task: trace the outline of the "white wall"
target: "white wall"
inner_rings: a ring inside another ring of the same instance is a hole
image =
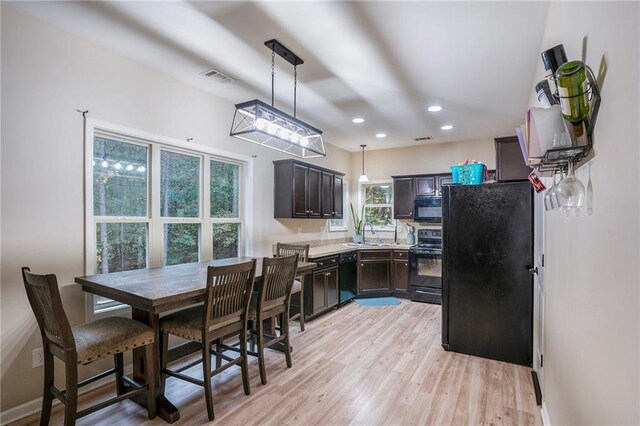
[[[544,365],[543,397],[552,424],[640,424],[640,316],[640,249],[639,122],[640,34],[639,3],[601,2],[597,3],[552,2],[540,52],[563,42],[569,59],[581,59],[583,36],[588,37],[586,62],[597,72],[604,56],[608,68],[601,92],[602,103],[595,130],[594,143],[595,156],[591,163],[591,176],[594,194],[593,216],[588,216],[584,210],[579,217],[567,217],[561,212],[546,212],[546,271]],[[589,166],[585,164],[576,174],[587,186]],[[541,60],[531,87],[544,76]],[[537,103],[532,95],[531,106]]]
[[[83,124],[81,116],[75,109],[88,109],[91,117],[116,124],[178,139],[193,138],[196,143],[248,155],[257,155],[254,166],[254,210],[252,217],[255,229],[253,255],[270,255],[272,244],[280,240],[328,238],[323,220],[273,220],[273,160],[288,156],[227,136],[234,110],[233,105],[46,24],[26,16],[3,3],[2,8],[2,91],[1,200],[2,204],[1,337],[1,411],[41,396],[42,368],[31,369],[31,350],[42,345],[36,323],[27,301],[20,275],[20,266],[31,266],[34,271],[58,274],[64,306],[73,325],[85,321],[84,294],[72,281],[75,276],[84,275]],[[345,151],[327,144],[328,156],[315,163],[344,172],[349,172],[350,155]],[[343,237],[345,233],[332,233],[331,237]],[[298,237],[297,228],[302,227],[303,235]]]
[[[482,162],[490,169],[495,168],[495,144],[494,139],[478,139],[472,140],[444,143],[435,143],[419,146],[379,150],[365,150],[365,172],[371,181],[391,181],[391,176],[403,175],[439,173],[450,173],[450,166],[468,159]],[[362,152],[351,153],[351,173],[355,182],[352,188],[351,195],[354,206],[358,205],[358,187],[357,178],[362,174]],[[398,241],[402,242],[406,240],[407,232],[407,222],[418,228],[428,228],[433,226],[419,224],[410,220],[399,220],[397,224],[398,228]],[[393,231],[377,231],[377,236],[388,239],[393,238]]]
[[[365,150],[365,172],[371,180],[388,179],[395,175],[404,175],[438,173],[451,173],[449,166],[457,164],[467,159],[482,162],[490,169],[495,168],[495,152],[494,139],[478,139],[447,143],[436,143],[419,146],[382,150]],[[351,153],[351,171],[356,180],[362,172],[362,152]],[[508,135],[495,135],[500,136],[510,136]]]

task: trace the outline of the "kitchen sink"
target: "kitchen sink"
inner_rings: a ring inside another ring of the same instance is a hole
[[[393,246],[396,244],[388,243],[356,243],[350,242],[352,243],[345,243],[346,246],[355,247],[382,247]]]

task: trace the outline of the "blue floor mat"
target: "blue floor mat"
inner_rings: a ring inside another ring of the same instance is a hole
[[[358,304],[364,306],[387,306],[398,305],[402,302],[394,297],[381,297],[379,298],[375,298],[355,299],[354,301]]]

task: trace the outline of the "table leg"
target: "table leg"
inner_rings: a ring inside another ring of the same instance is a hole
[[[144,372],[146,368],[150,368],[156,373],[152,375],[156,383],[156,393],[157,415],[169,423],[173,423],[180,418],[180,411],[164,396],[164,386],[161,386],[160,368],[159,321],[159,315],[132,308],[132,318],[148,325],[154,330],[155,336],[153,347],[153,351],[155,355],[149,366],[145,365],[145,352],[144,348],[135,348],[133,351],[133,378],[141,382],[145,380]],[[146,397],[143,395],[139,395],[131,399],[146,408]]]

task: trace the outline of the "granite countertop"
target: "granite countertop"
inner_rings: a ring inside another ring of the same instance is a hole
[[[309,251],[309,258],[312,259],[348,252],[363,250],[407,250],[412,246],[407,244],[392,244],[381,246],[357,246],[347,245],[347,243],[340,243],[336,244],[331,244],[311,247]]]

